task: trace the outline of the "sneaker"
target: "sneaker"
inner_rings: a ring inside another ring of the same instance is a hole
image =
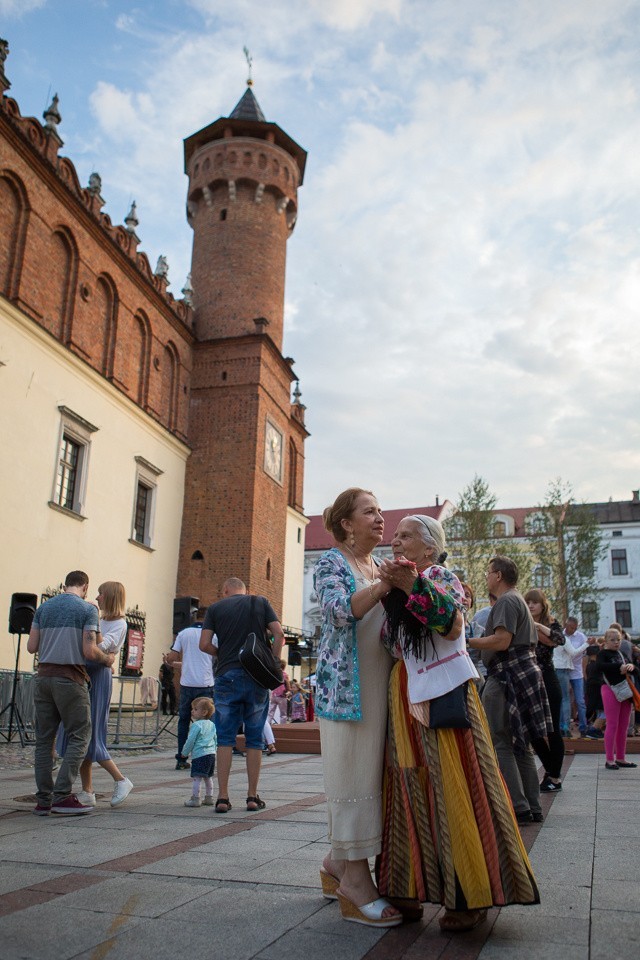
[[[540,785],[540,792],[556,792],[562,790],[562,784],[554,782],[549,776],[545,775]]]
[[[203,805],[209,806],[213,806],[215,805],[215,801],[213,796],[211,795],[206,795],[202,801]]]
[[[199,797],[192,797],[183,803],[185,807],[201,807],[201,801]]]
[[[115,807],[124,802],[133,788],[132,782],[126,777],[123,781],[116,781],[110,803],[111,807]]]
[[[92,813],[94,808],[90,805],[86,805],[81,803],[75,794],[71,794],[62,800],[53,804],[51,808],[52,813],[64,815],[76,815]]]
[[[51,812],[51,805],[42,804],[39,800],[36,806],[32,812],[34,815],[43,816],[48,816]]]
[[[95,793],[86,791],[80,791],[77,795],[78,800],[85,806],[96,806],[96,797]]]
[[[604,738],[604,733],[596,728],[588,728],[584,736],[585,739],[594,741],[603,740]]]
[[[544,822],[544,816],[542,812],[540,811],[541,812],[536,812],[532,813],[532,822],[536,823],[540,823]]]

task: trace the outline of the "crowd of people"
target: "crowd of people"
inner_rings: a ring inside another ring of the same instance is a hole
[[[509,557],[494,556],[487,565],[486,585],[491,604],[471,618],[475,592],[447,569],[444,529],[435,519],[418,514],[402,519],[391,542],[393,558],[378,562],[372,552],[383,540],[384,519],[372,492],[350,487],[324,512],[324,524],[336,543],[317,562],[314,579],[323,617],[316,673],[316,711],[320,724],[330,850],[320,870],[324,896],[338,900],[344,920],[386,928],[420,916],[424,901],[445,905],[440,924],[446,932],[468,931],[485,920],[489,906],[539,903],[538,889],[521,839],[520,828],[544,820],[539,793],[562,790],[562,766],[573,693],[581,729],[587,737],[606,719],[606,768],[634,767],[624,756],[633,689],[627,682],[636,669],[622,650],[618,630],[608,630],[596,653],[583,640],[572,617],[562,630],[541,590],[518,591],[518,567]],[[587,691],[598,685],[602,704],[590,700],[591,716],[583,700],[583,654],[589,653],[592,669],[587,678]],[[542,763],[543,775],[539,781],[534,752]],[[376,857],[375,883],[368,863]]]
[[[422,514],[402,518],[391,541],[393,557],[379,561],[372,554],[383,538],[384,518],[372,492],[350,487],[324,512],[324,522],[336,545],[320,557],[313,577],[323,616],[315,678],[315,714],[319,717],[330,848],[319,871],[324,897],[338,900],[345,921],[386,928],[421,916],[424,901],[444,905],[440,926],[447,932],[468,931],[484,921],[489,907],[539,903],[539,893],[519,829],[544,820],[539,794],[561,791],[564,742],[575,714],[580,735],[604,742],[607,771],[637,766],[626,758],[627,734],[633,731],[640,704],[639,651],[616,623],[599,639],[585,637],[573,616],[561,628],[542,590],[518,591],[518,566],[507,556],[493,556],[485,570],[489,606],[472,615],[475,591],[447,568],[445,534],[439,522]],[[180,632],[163,660],[168,669],[181,662],[176,769],[191,769],[192,791],[186,807],[212,806],[220,815],[230,811],[229,774],[239,728],[246,740],[247,812],[265,809],[258,790],[262,751],[276,751],[271,723],[307,720],[309,690],[283,672],[281,683],[271,692],[251,676],[240,660],[246,637],[254,633],[280,657],[285,633],[268,599],[249,595],[244,582],[232,576],[224,583],[221,600],[197,611],[193,625]],[[73,570],[66,578],[63,593],[44,602],[35,613],[27,648],[39,658],[35,682],[36,738],[37,815],[89,813],[96,803],[91,774],[94,761],[115,780],[111,806],[121,805],[133,787],[107,752],[106,739],[113,666],[126,634],[124,586],[113,581],[101,584],[95,601],[87,601],[88,576]],[[63,760],[54,783],[54,742]],[[79,772],[83,791],[72,792]],[[544,770],[539,780],[535,755]]]

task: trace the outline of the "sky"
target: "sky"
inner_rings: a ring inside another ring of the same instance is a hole
[[[232,0],[0,0],[0,33],[11,45],[5,70],[23,115],[41,116],[53,93],[58,93],[64,154],[73,161],[84,185],[94,169],[101,174],[105,211],[118,224],[136,199],[141,243],[153,266],[161,253],[169,259],[170,291],[178,298],[189,269],[192,235],[186,221],[182,139],[232,110],[246,88],[245,44],[253,57],[253,90],[264,113],[309,152],[297,224],[288,245],[284,354],[295,358],[310,437],[306,444],[305,511],[318,514],[347,485],[370,487],[387,510],[454,500],[476,473],[486,478],[503,508],[540,504],[550,481],[562,476],[581,501],[628,499],[640,485],[639,399],[640,309],[640,0]]]

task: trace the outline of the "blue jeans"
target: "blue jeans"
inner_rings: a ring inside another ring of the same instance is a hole
[[[181,686],[180,691],[179,715],[177,733],[178,744],[176,760],[182,759],[182,749],[187,739],[188,735],[191,718],[191,705],[193,701],[199,697],[203,697],[214,698],[214,687],[203,687]]]
[[[244,723],[244,730],[247,749],[263,749],[263,731],[269,708],[269,691],[255,683],[242,667],[230,669],[221,676],[216,678],[216,712],[214,716],[218,746],[234,746],[239,726]]]
[[[560,722],[562,734],[568,734],[570,728],[571,710],[570,692],[572,687],[578,710],[578,722],[581,735],[587,730],[586,710],[584,696],[584,682],[582,678],[571,679],[570,675],[572,671],[568,669],[557,669],[556,673],[562,690],[562,704]]]

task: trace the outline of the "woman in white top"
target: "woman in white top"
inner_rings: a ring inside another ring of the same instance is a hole
[[[126,798],[134,785],[123,775],[111,757],[106,746],[107,728],[112,690],[112,669],[92,661],[87,661],[85,665],[90,678],[90,694],[92,733],[86,756],[80,767],[82,790],[77,796],[82,804],[95,806],[96,799],[92,783],[92,766],[95,761],[106,770],[114,780],[114,789],[110,803],[112,807],[119,806]],[[118,653],[126,639],[127,626],[125,616],[125,588],[120,582],[110,581],[99,585],[96,603],[101,612],[99,641],[98,646],[106,653]],[[66,747],[66,734],[57,752],[62,756]]]
[[[381,855],[377,864],[379,890],[409,917],[420,916],[419,902],[442,903],[446,911],[439,924],[447,934],[469,930],[485,920],[488,907],[512,903],[533,904],[539,902],[538,890],[519,833],[513,809],[499,771],[486,720],[474,681],[478,675],[466,649],[464,628],[460,612],[464,606],[463,588],[457,577],[444,566],[446,555],[443,527],[433,518],[414,514],[401,520],[392,542],[394,559],[382,562],[379,576],[392,589],[383,601],[386,613],[384,640],[397,662],[390,679],[387,760],[384,784],[384,826]]]

